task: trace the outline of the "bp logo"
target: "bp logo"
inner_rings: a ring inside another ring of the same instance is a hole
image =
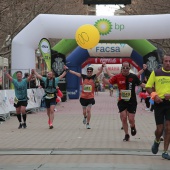
[[[109,20],[105,19],[99,19],[101,20],[97,20],[94,25],[98,30],[101,36],[102,35],[106,35],[110,33],[112,29],[112,24]]]

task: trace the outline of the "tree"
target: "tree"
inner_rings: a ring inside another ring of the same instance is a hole
[[[138,15],[161,14],[166,14],[170,13],[170,1],[168,0],[132,0],[132,1],[131,5],[126,5],[123,9],[120,5],[120,7],[127,15]],[[155,45],[158,48],[162,50],[164,51],[162,52],[169,53],[170,55],[170,39],[161,39],[157,40],[153,39],[148,40]],[[168,20],[167,22],[169,22]]]
[[[83,5],[82,0],[50,0],[46,1],[42,0],[1,0],[0,3],[0,56],[6,57],[10,59],[11,47],[11,42],[13,38],[16,35],[30,22],[39,14],[45,13],[46,14],[70,14],[74,15],[81,14],[87,14],[86,6]]]

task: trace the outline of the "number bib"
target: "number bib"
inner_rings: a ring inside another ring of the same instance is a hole
[[[17,104],[18,102],[18,100],[16,96],[14,99],[14,103]]]
[[[45,98],[47,99],[51,99],[55,97],[55,95],[53,94],[48,94],[50,93],[46,94]]]
[[[92,92],[92,86],[90,85],[84,85],[84,87],[83,91],[86,92]]]
[[[47,97],[52,98],[54,98],[54,94],[47,94]]]
[[[130,100],[131,96],[131,90],[121,90],[121,99],[128,100],[126,101]]]

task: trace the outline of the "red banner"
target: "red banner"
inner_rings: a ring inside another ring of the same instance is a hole
[[[107,64],[121,64],[126,61],[128,62],[133,66],[134,66],[139,72],[140,68],[131,58],[93,58],[92,57],[88,58],[82,65],[82,69],[83,68],[88,64],[102,64],[104,62]]]

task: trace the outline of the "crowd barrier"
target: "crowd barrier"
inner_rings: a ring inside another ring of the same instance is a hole
[[[14,90],[0,90],[0,120],[4,120],[4,121],[8,118],[9,118],[12,113],[17,113],[15,112],[14,101],[15,94]],[[35,111],[40,108],[41,102],[41,100],[44,94],[44,89],[40,88],[36,88],[38,89],[29,89],[27,90],[29,101],[28,99],[27,112],[32,111],[30,112]]]

